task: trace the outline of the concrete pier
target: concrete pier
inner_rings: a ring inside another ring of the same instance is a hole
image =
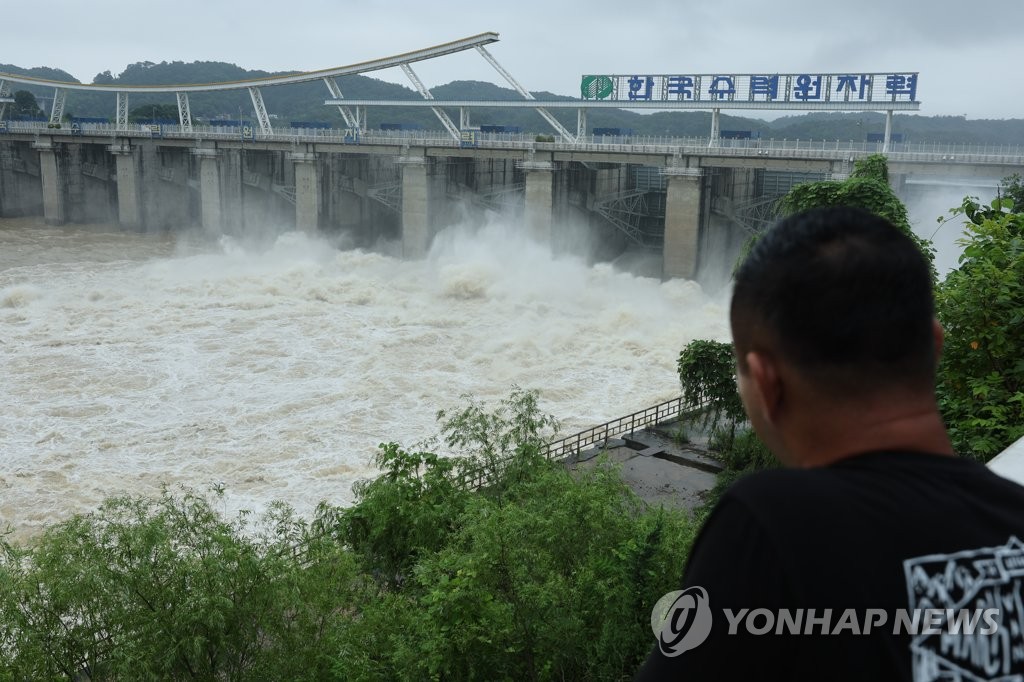
[[[118,218],[120,225],[136,229],[141,226],[141,207],[137,167],[131,146],[126,142],[119,142],[106,148],[115,156],[117,189]]]
[[[56,144],[49,140],[41,140],[31,145],[39,154],[40,171],[42,188],[44,222],[49,225],[62,225],[66,221],[64,204],[63,187],[60,178],[57,154],[58,149]]]
[[[312,234],[317,232],[319,228],[319,219],[320,197],[317,157],[315,153],[299,152],[288,152],[288,159],[294,163],[295,185],[295,206],[296,210],[295,223],[297,230]]]
[[[665,172],[668,177],[665,216],[665,224],[663,254],[663,277],[693,279],[697,272],[702,198],[702,173],[700,168],[676,168],[668,167]]]
[[[218,161],[219,152],[214,149],[197,148],[192,150],[192,154],[200,159],[199,180],[200,184],[201,224],[206,231],[221,232],[223,227],[220,180]]]
[[[418,156],[408,156],[398,158],[401,169],[401,180],[402,184],[401,203],[402,254],[404,258],[421,258],[426,255],[430,242],[429,196],[427,172],[427,158]]]
[[[530,238],[542,244],[552,244],[553,178],[554,164],[546,161],[527,161],[521,166],[526,173],[525,184],[525,207],[524,218]]]

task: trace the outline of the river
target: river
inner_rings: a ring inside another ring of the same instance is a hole
[[[163,484],[225,488],[225,510],[260,509],[279,499],[308,514],[321,499],[344,505],[352,501],[351,483],[374,474],[372,459],[379,442],[394,440],[409,446],[437,433],[436,411],[464,405],[463,393],[495,405],[514,385],[541,390],[541,408],[562,420],[565,434],[677,396],[676,356],[694,338],[728,339],[726,307],[691,282],[638,277],[570,257],[558,258],[520,236],[523,230],[496,221],[476,231],[454,227],[439,234],[427,259],[410,263],[375,252],[340,250],[327,241],[294,232],[247,242],[235,238],[127,233],[108,226],[46,227],[39,219],[0,219],[0,527],[9,523],[18,539],[30,536],[49,523],[96,508],[106,496],[123,493],[154,494]]]

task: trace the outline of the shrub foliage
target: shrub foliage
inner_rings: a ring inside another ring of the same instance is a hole
[[[962,454],[986,461],[1024,435],[1024,213],[1014,213],[1014,195],[1010,192],[986,208],[970,197],[954,214],[966,217],[965,236],[961,241],[964,250],[957,269],[950,272],[936,291],[937,312],[946,336],[938,377],[938,393],[942,412],[955,448]],[[1008,178],[1012,190],[1014,178]]]
[[[346,510],[322,504],[308,523],[278,504],[259,517],[243,513],[230,520],[217,510],[219,497],[169,489],[157,498],[114,497],[96,511],[53,526],[27,547],[3,542],[0,573],[0,680],[126,680],[149,679],[313,680],[532,679],[619,680],[630,676],[651,646],[650,609],[663,593],[677,588],[693,530],[682,513],[647,509],[608,465],[577,474],[540,456],[538,449],[553,421],[537,409],[537,393],[517,390],[494,413],[475,403],[445,419],[441,433],[464,452],[454,460],[426,451],[410,452],[393,443],[382,445],[377,460],[382,475],[358,487],[356,504]],[[490,485],[476,491],[462,485],[466,473],[485,467]]]

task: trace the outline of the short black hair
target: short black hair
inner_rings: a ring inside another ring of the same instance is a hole
[[[817,384],[856,394],[879,387],[897,385],[915,388],[933,384],[936,360],[932,326],[934,307],[931,272],[926,258],[914,241],[886,220],[863,210],[845,206],[809,210],[784,218],[758,240],[736,273],[730,313],[734,341],[743,372],[743,355],[754,348],[779,354]]]

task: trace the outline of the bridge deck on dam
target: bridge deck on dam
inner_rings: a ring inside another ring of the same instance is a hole
[[[351,130],[329,129],[242,133],[237,129],[198,126],[188,133],[175,126],[160,126],[159,131],[139,124],[124,130],[113,124],[86,124],[75,130],[49,127],[45,124],[11,121],[0,139],[70,141],[98,144],[126,141],[153,140],[157,145],[252,149],[403,156],[415,151],[422,156],[444,157],[532,159],[669,166],[760,168],[782,168],[802,171],[843,173],[842,165],[882,151],[882,144],[834,140],[791,140],[783,139],[719,140],[715,145],[707,138],[680,138],[636,136],[605,137],[592,135],[578,141],[539,141],[535,134],[485,133],[475,135],[472,144],[460,143],[443,131],[365,131],[354,137]],[[1024,149],[1018,145],[991,145],[895,143],[886,153],[892,172],[961,177],[983,177],[1000,178],[1024,168]]]

